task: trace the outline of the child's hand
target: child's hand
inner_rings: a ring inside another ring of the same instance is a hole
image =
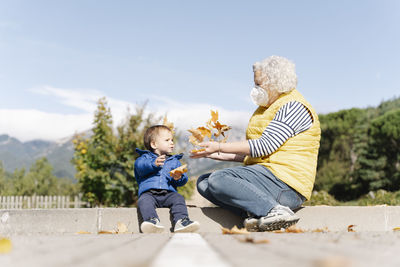
[[[177,180],[181,179],[181,178],[183,174],[183,173],[187,172],[187,164],[185,164],[177,168],[170,171],[169,173],[171,177],[175,180]]]
[[[166,155],[162,155],[158,157],[157,157],[155,161],[155,165],[158,167],[163,166],[166,158]]]
[[[172,173],[171,175],[174,180],[178,180],[182,177],[182,173],[178,172],[174,172],[176,173]]]

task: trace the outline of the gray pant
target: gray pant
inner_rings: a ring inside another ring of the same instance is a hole
[[[249,214],[253,216],[265,216],[274,207],[279,204],[286,206],[292,209],[298,208],[306,200],[303,196],[276,177],[265,167],[256,163],[255,165],[243,166],[228,168],[216,171],[212,173],[205,174],[199,177],[197,183],[197,189],[200,194],[214,204],[232,211],[241,216],[245,217]]]

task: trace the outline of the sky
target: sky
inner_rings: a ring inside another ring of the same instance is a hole
[[[298,80],[297,88],[320,114],[356,107],[376,106],[383,101],[400,96],[400,0],[272,1],[183,1],[73,0],[67,1],[47,0],[0,0],[0,134],[7,134],[24,141],[36,139],[57,140],[91,128],[97,100],[105,96],[112,111],[115,126],[122,123],[128,111],[148,101],[146,111],[167,116],[181,131],[204,124],[210,116],[209,109],[218,109],[222,123],[245,128],[249,118],[256,107],[248,96],[254,84],[251,65],[272,55],[284,56],[295,63]]]

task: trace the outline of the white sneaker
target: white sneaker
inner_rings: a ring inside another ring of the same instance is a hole
[[[142,223],[140,227],[142,233],[160,233],[164,231],[164,227],[160,222],[158,218],[152,218],[148,220],[143,222]]]
[[[259,223],[259,219],[254,217],[250,217],[252,216],[249,217],[245,219],[243,224],[247,231],[252,232],[257,232],[259,229],[258,225]]]
[[[266,216],[260,218],[258,222],[258,226],[260,231],[268,231],[279,230],[283,228],[287,228],[292,225],[293,225],[298,222],[300,218],[289,208],[285,206],[280,205],[276,205]]]
[[[185,233],[197,231],[200,227],[200,224],[196,221],[192,221],[187,217],[186,217],[182,219],[179,219],[176,223],[174,227],[174,233]]]

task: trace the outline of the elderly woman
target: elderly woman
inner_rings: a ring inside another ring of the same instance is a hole
[[[260,62],[256,62],[253,66],[255,86],[250,94],[254,103],[259,106],[251,117],[247,128],[245,141],[228,143],[208,142],[200,144],[206,151],[191,154],[192,158],[206,157],[217,160],[243,162],[244,166],[223,169],[199,177],[197,184],[197,189],[202,196],[217,205],[237,213],[245,217],[244,226],[250,231],[270,231],[288,227],[296,223],[300,218],[292,211],[301,206],[304,201],[310,198],[315,179],[320,136],[320,126],[317,115],[312,107],[296,89],[297,81],[294,64],[286,58],[276,56],[272,56]]]

